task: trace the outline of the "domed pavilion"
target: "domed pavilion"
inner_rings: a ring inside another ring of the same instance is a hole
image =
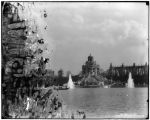
[[[107,79],[105,78],[102,76],[101,76],[100,72],[100,68],[98,64],[97,65],[95,60],[94,62],[94,58],[91,54],[88,56],[88,60],[84,63],[86,64],[82,65],[82,73],[81,71],[82,75],[82,79],[80,81],[80,86],[87,87],[97,87],[104,86],[104,81]]]

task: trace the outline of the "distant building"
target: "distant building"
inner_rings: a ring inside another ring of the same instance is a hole
[[[104,82],[108,80],[102,76],[100,72],[100,68],[98,64],[97,65],[95,60],[94,62],[94,59],[92,55],[91,54],[88,56],[88,60],[84,63],[86,64],[82,65],[82,71],[81,78],[79,80],[77,84],[79,84],[80,87],[102,87],[104,86]]]
[[[134,62],[133,65],[127,66],[123,64],[119,66],[113,66],[111,62],[109,69],[108,70],[107,77],[108,79],[112,79],[114,81],[119,81],[125,84],[125,82],[126,84],[129,76],[129,72],[131,72],[133,80],[134,80],[135,86],[148,85],[149,76],[148,73],[149,66],[146,62],[145,65],[136,65]]]
[[[46,73],[45,76],[49,76],[54,77],[54,71],[50,69],[46,69]]]
[[[85,63],[85,65],[82,65],[82,74],[85,75],[91,74],[92,75],[98,75],[100,68],[99,70],[99,65],[96,64],[96,60],[95,62],[93,56],[91,56],[91,53],[88,57],[88,59]]]

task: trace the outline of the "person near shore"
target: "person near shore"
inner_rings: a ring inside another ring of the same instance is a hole
[[[74,119],[74,114],[72,112],[71,119]]]
[[[86,119],[86,114],[84,112],[83,119]]]

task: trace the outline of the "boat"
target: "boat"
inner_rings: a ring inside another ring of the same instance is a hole
[[[110,88],[110,86],[108,85],[104,85],[103,89],[104,88]]]
[[[70,89],[66,86],[58,86],[58,90],[65,90]]]
[[[79,85],[76,87],[81,88],[98,88],[102,86],[99,85],[89,85],[83,86]]]

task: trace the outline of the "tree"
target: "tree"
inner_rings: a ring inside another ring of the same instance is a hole
[[[58,72],[58,77],[61,78],[62,78],[64,73],[62,69],[61,68]]]
[[[26,87],[28,90],[32,86],[34,85],[32,84],[22,84],[25,79],[28,78],[30,82],[32,80],[32,76],[30,77],[31,72],[33,69],[35,70],[39,68],[41,72],[45,70],[45,65],[48,61],[48,59],[43,59],[43,52],[45,51],[45,47],[43,47],[44,43],[44,39],[42,35],[40,37],[39,32],[41,31],[45,31],[46,29],[39,25],[38,26],[39,21],[36,22],[36,20],[34,17],[32,9],[33,5],[30,5],[33,3],[26,2],[22,3],[18,2],[3,2],[2,5],[2,62],[3,74],[2,79],[3,77],[2,84],[2,97],[3,95],[2,104],[3,102],[2,107],[2,113],[4,118],[10,117],[7,115],[9,110],[8,111],[8,106],[7,102],[8,100],[13,102],[15,98],[15,100],[19,98],[21,94],[17,98],[17,91],[22,89]],[[47,15],[45,10],[44,13],[44,17],[40,19],[44,19]],[[28,96],[28,92],[24,93]],[[42,61],[39,63],[40,59]],[[38,13],[38,17],[40,16]]]

